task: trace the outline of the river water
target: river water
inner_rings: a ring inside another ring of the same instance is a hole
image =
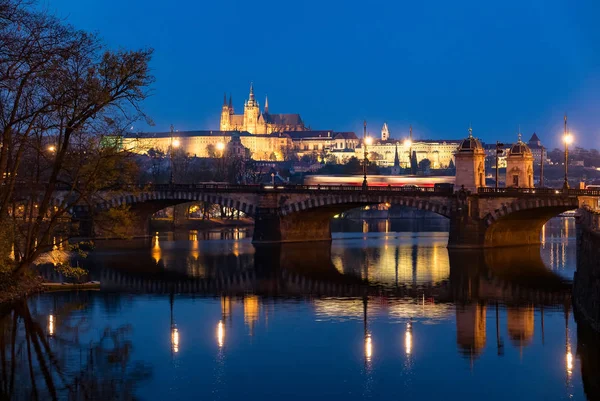
[[[570,283],[576,267],[576,241],[574,219],[556,218],[545,224],[542,247],[475,252],[450,252],[446,249],[447,235],[443,222],[407,221],[334,222],[335,237],[330,247],[314,244],[254,249],[249,228],[157,234],[149,243],[124,242],[100,245],[84,262],[102,282],[102,291],[44,293],[6,311],[1,323],[2,335],[0,376],[3,399],[139,400],[346,400],[481,400],[581,400],[598,398],[598,337],[575,321],[570,298]]]

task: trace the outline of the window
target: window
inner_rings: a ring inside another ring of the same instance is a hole
[[[513,175],[513,185],[514,187],[518,187],[519,185],[519,176],[517,175]]]

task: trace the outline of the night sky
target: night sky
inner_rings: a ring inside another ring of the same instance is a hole
[[[600,4],[597,0],[407,1],[302,0],[298,1],[177,0],[167,1],[141,0],[43,0],[43,6],[77,27],[97,32],[111,48],[155,48],[152,68],[156,77],[152,96],[143,106],[156,125],[137,124],[134,130],[163,131],[173,124],[177,130],[218,129],[223,92],[232,93],[236,114],[241,112],[252,80],[261,106],[267,93],[271,113],[300,113],[305,123],[315,129],[362,132],[362,119],[367,119],[370,131],[378,136],[382,123],[387,121],[393,138],[406,136],[411,123],[416,138],[459,138],[465,136],[471,122],[474,134],[487,142],[515,140],[519,124],[526,140],[535,130],[547,146],[559,145],[565,111],[577,144],[600,148],[600,23]]]

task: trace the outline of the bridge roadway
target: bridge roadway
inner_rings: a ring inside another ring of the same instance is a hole
[[[600,190],[579,190],[488,188],[481,188],[475,193],[464,191],[451,192],[445,189],[404,187],[373,187],[302,185],[270,186],[254,185],[200,184],[196,185],[154,185],[123,192],[106,192],[98,195],[93,206],[77,205],[70,207],[73,218],[79,222],[84,236],[99,235],[103,213],[113,208],[128,207],[136,215],[131,236],[149,236],[149,223],[151,215],[166,207],[189,202],[208,202],[236,209],[255,219],[254,243],[259,244],[331,240],[330,220],[333,216],[354,208],[383,203],[408,207],[429,211],[444,216],[450,220],[448,248],[482,248],[534,244],[540,244],[540,230],[547,220],[564,212],[585,206],[597,208],[600,197]],[[57,191],[55,202],[62,204],[69,203],[65,193]]]

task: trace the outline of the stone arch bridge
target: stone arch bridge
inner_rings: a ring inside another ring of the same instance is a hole
[[[462,191],[455,192],[430,188],[384,187],[370,187],[366,189],[353,186],[280,186],[276,187],[253,185],[202,184],[198,185],[158,185],[126,192],[99,194],[94,206],[75,205],[71,208],[73,217],[81,222],[82,235],[90,236],[94,234],[94,217],[112,208],[127,206],[136,215],[135,236],[149,236],[149,220],[152,214],[166,207],[183,203],[204,201],[237,209],[255,219],[254,243],[276,243],[331,240],[330,220],[333,216],[354,208],[384,203],[409,207],[432,212],[448,218],[450,222],[449,248],[480,248],[534,244],[540,243],[540,230],[547,220],[565,211],[576,209],[584,205],[599,205],[600,191],[539,189],[480,188],[477,193]],[[56,201],[61,202],[61,194],[57,192]]]

